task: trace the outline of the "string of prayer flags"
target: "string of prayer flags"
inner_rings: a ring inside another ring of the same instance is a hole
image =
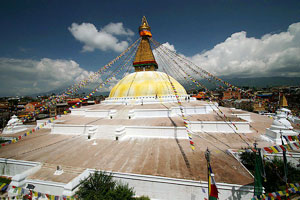
[[[124,65],[121,66],[123,67],[121,67],[110,76],[110,78],[108,78],[97,87],[85,97],[83,98],[86,100],[90,98],[95,92],[99,91],[99,88],[102,88],[112,80],[113,80],[113,78],[123,70],[127,65],[132,58],[133,58],[134,54],[132,54],[132,56],[126,61]],[[79,100],[81,101],[77,103],[68,109],[70,110],[80,106],[80,103],[82,103],[82,100]],[[135,52],[137,50],[136,48]]]
[[[0,183],[0,191],[2,192],[6,192],[7,189],[9,185],[8,183]]]
[[[272,154],[273,153],[279,153],[284,151],[288,151],[300,149],[300,142],[292,142],[294,143],[290,143],[283,145],[277,145],[268,147],[264,147],[263,150],[268,153]]]
[[[187,134],[189,139],[190,147],[192,150],[193,151],[195,150],[195,146],[193,141],[191,132],[190,131],[188,126],[187,119],[184,114],[183,107],[181,102],[177,91],[174,85],[170,79],[169,76],[168,76],[170,84],[171,84],[173,90],[177,100],[177,102],[179,106],[182,118],[184,122],[185,130],[186,128]]]
[[[32,118],[41,112],[48,108],[52,105],[62,100],[66,97],[72,94],[75,94],[78,90],[83,88],[86,86],[95,79],[102,73],[108,69],[117,61],[123,56],[138,43],[141,39],[140,38],[137,40],[130,46],[118,56],[106,65],[98,70],[97,72],[93,73],[85,79],[80,81],[79,83],[75,83],[74,85],[70,87],[64,92],[61,95],[57,96],[50,96],[49,99],[46,99],[42,101],[43,106],[42,106],[35,111],[31,112],[22,118],[24,119],[23,122],[24,122]]]
[[[139,40],[140,42],[140,38],[137,40],[130,46],[118,56],[111,61],[106,65],[98,70],[97,72],[91,74],[88,78],[83,80],[76,84],[75,84],[69,88],[67,90],[63,95],[68,95],[68,93],[72,93],[78,92],[76,91],[84,87],[89,83],[91,82],[96,78],[103,72],[110,68],[113,64],[126,54],[132,47],[136,45]]]
[[[285,190],[281,191],[274,192],[260,195],[256,196],[253,197],[252,200],[266,200],[277,199],[281,200],[281,197],[285,196],[289,196],[289,194],[293,194],[297,193],[300,194],[300,185],[299,183],[295,183],[293,184],[289,184],[289,188]]]
[[[3,147],[13,143],[16,143],[25,137],[35,132],[52,122],[60,117],[61,117],[61,115],[57,115],[59,116],[56,116],[39,125],[38,125],[34,128],[29,131],[28,131],[22,135],[19,136],[11,140],[1,144],[0,147]]]
[[[294,141],[295,141],[299,142],[300,140],[300,135],[296,135],[298,136],[283,136],[287,142]]]
[[[192,65],[202,72],[204,74],[210,77],[210,78],[215,80],[227,86],[228,87],[247,95],[248,96],[252,97],[254,100],[256,96],[248,92],[243,90],[243,89],[237,87],[221,79],[212,74],[200,67],[196,65],[188,59],[184,58],[177,53],[169,49],[163,45],[156,41],[151,38],[150,40],[154,43],[158,44],[158,46],[167,50],[170,54],[175,55],[175,57],[185,63],[188,67],[190,69],[194,72],[198,73],[196,74],[202,74],[200,73],[191,67],[189,66]],[[208,80],[209,78],[202,76],[204,78]],[[221,88],[223,88],[222,85]]]
[[[33,197],[38,198],[46,198],[52,200],[76,200],[77,198],[73,196],[59,195],[53,195],[45,193],[43,193],[27,189],[28,188],[24,188],[13,186],[12,185],[11,190],[12,194],[16,195],[17,199],[18,198],[26,197],[28,199],[32,199]]]
[[[250,146],[248,142],[244,139],[243,138],[237,131],[238,131],[238,128],[235,123],[233,123],[229,117],[228,118],[217,105],[214,105],[217,109],[222,115],[220,115],[213,107],[212,109],[224,122],[228,124],[230,128],[234,131],[234,133],[238,134],[239,137],[249,146]],[[190,75],[186,73],[186,69],[185,71],[179,64],[178,65],[175,59],[170,56],[168,57],[181,69],[183,73],[191,79],[193,83],[195,83],[198,87],[202,87],[203,88],[207,91],[209,91],[205,86],[201,84],[190,76]],[[162,48],[169,50],[162,45],[163,46],[156,45],[159,54],[160,50],[167,54]],[[210,105],[209,103],[210,107],[212,107],[211,104]],[[184,78],[186,79],[185,75]],[[189,67],[188,65],[187,67]]]

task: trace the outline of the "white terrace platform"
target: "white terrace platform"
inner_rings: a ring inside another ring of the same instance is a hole
[[[121,140],[131,138],[169,138],[188,139],[184,125],[181,117],[181,113],[177,103],[167,103],[163,104],[129,105],[97,105],[89,106],[72,110],[71,114],[62,117],[54,123],[49,125],[48,128],[51,128],[51,134],[79,135],[83,135],[91,139],[102,139]],[[216,104],[200,101],[195,102],[183,102],[184,113],[188,120],[188,124],[191,131],[195,133],[232,133],[236,132],[241,133],[251,133],[249,124],[250,119],[250,115],[243,119],[247,114],[240,111],[228,112],[226,115],[228,119],[226,121],[216,114],[217,108]],[[37,123],[42,123],[45,121],[41,120]],[[229,118],[231,122],[227,122]],[[241,118],[239,115],[243,115]]]

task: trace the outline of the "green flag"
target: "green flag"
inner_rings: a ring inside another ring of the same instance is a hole
[[[255,152],[255,166],[254,183],[254,195],[261,195],[263,193],[262,178],[262,163],[261,159],[260,152]]]

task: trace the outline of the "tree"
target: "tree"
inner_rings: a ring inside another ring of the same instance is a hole
[[[79,189],[76,193],[76,195],[80,198],[78,199],[93,200],[134,200],[135,198],[133,197],[135,194],[134,190],[127,185],[129,184],[123,184],[120,182],[114,181],[111,174],[107,174],[104,172],[96,172],[92,174],[90,174],[88,178],[82,181],[81,181]]]
[[[282,160],[276,157],[273,160],[267,161],[264,163],[266,175],[266,182],[263,181],[263,187],[265,188],[265,192],[273,192],[281,190],[285,190],[285,183],[283,180],[284,175],[284,171],[283,169],[284,164]],[[255,164],[255,154],[252,152],[243,152],[240,157],[242,164],[253,174],[254,174]],[[300,170],[298,169],[292,164],[288,162],[287,164],[288,172],[288,182],[291,183],[299,182],[300,178]]]

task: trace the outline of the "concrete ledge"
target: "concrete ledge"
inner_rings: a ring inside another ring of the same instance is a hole
[[[122,139],[129,138],[173,138],[184,139],[188,139],[188,137],[186,131],[184,127],[171,127],[151,126],[123,126],[125,127],[121,129],[117,129],[115,133],[115,136],[122,140]]]
[[[26,181],[25,188],[26,186],[26,185],[31,184],[35,186],[35,187],[34,191],[48,194],[55,195],[63,195],[64,189],[66,184],[65,183],[61,183],[49,181],[39,180],[26,179]]]
[[[77,108],[75,109],[71,109],[71,115],[84,115],[84,114],[87,109],[85,108],[86,109],[82,108]]]
[[[172,107],[169,109],[138,109],[130,110],[128,116],[131,118],[139,118],[158,117],[167,117],[181,115],[181,112],[180,107]],[[183,111],[185,115],[186,115],[207,114],[213,111],[215,104],[206,104],[203,106],[197,106],[187,107],[183,107]]]
[[[8,189],[8,192],[12,185],[13,186],[22,187],[25,185],[27,177],[37,172],[41,167],[41,163],[37,162],[33,162],[20,160],[6,159],[0,158],[0,163],[1,169],[3,166],[3,170],[1,170],[2,174],[1,175],[12,177],[12,180]]]
[[[113,178],[118,181],[129,184],[129,187],[133,187],[137,196],[146,195],[153,199],[179,200],[184,199],[191,199],[191,200],[207,198],[208,186],[207,181],[198,181],[183,179],[170,178],[166,177],[137,174],[106,171],[106,173],[112,174]],[[12,185],[19,187],[25,187],[27,183],[35,186],[35,191],[55,195],[65,195],[69,196],[74,195],[80,183],[80,181],[86,178],[97,170],[93,169],[87,169],[67,184],[57,182],[27,179],[28,175],[32,174],[38,171],[41,167],[40,163],[34,162],[0,159],[3,161],[29,166],[33,166],[33,167],[18,174],[13,177]],[[241,199],[251,199],[253,195],[253,186],[244,186],[235,184],[217,183],[220,199],[230,199],[234,200]],[[15,196],[12,192],[9,196]]]
[[[251,122],[251,115],[249,114],[236,114],[234,113],[230,115],[240,118],[249,122]]]
[[[89,128],[93,127],[93,125],[82,125],[64,124],[53,124],[53,125],[51,129],[51,134],[58,134],[75,135],[87,135],[88,133]]]
[[[128,183],[130,187],[134,187],[137,196],[146,195],[153,199],[161,199],[174,200],[189,199],[193,200],[198,199],[202,199],[207,197],[208,189],[208,183],[205,181],[197,181],[184,179],[180,179],[157,176],[146,175],[126,173],[112,172],[106,171],[106,173],[111,174],[115,180],[120,181],[124,183]],[[253,186],[245,186],[234,184],[220,183],[216,183],[219,191],[219,199],[251,199],[253,195]],[[73,195],[78,188],[80,181],[88,177],[91,173],[95,173],[96,170],[92,169],[86,169],[85,171],[65,186],[65,190],[63,195]],[[204,194],[203,189],[205,192]]]
[[[165,103],[170,103],[177,102],[177,99],[175,95],[171,95],[169,96],[161,96],[156,98],[155,96],[149,96],[131,97],[113,98],[106,98],[103,102],[102,100],[101,104],[112,105],[135,105],[146,104]],[[187,100],[185,100],[188,96],[189,95],[185,95],[183,96],[179,96],[179,99],[183,102]],[[196,98],[192,97],[191,96],[189,101],[196,101]]]
[[[228,122],[220,121],[191,121],[189,122],[188,122],[190,129],[195,132],[200,132],[219,133],[234,133],[233,129],[234,130],[239,133],[249,133],[251,132],[249,124],[249,122],[232,122],[235,124],[238,129],[237,131],[235,127],[234,127],[232,123]]]

